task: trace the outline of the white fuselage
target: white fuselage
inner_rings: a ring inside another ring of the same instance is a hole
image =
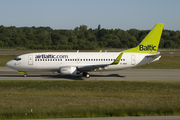
[[[68,66],[73,67],[81,67],[91,65],[102,65],[107,64],[108,66],[101,68],[95,69],[95,71],[98,70],[117,70],[134,67],[146,64],[154,61],[159,60],[160,56],[156,58],[149,58],[145,56],[150,55],[152,54],[138,53],[124,53],[121,58],[120,62],[116,65],[111,65],[114,61],[120,54],[122,52],[45,52],[43,53],[31,53],[18,56],[22,60],[12,60],[7,63],[6,62],[6,66],[19,71],[33,71],[37,70],[42,71],[59,71],[59,68],[62,67]]]

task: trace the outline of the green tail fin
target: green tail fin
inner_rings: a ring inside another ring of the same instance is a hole
[[[123,51],[121,52],[128,52],[143,53],[157,53],[158,48],[162,32],[164,24],[162,23],[157,23],[155,26],[142,41],[137,47]]]

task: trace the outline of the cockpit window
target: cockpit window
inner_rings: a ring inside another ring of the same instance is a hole
[[[16,57],[12,60],[20,61],[21,59],[22,58]]]

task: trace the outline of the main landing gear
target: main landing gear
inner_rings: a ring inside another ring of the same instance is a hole
[[[25,77],[27,77],[27,74],[22,75]]]
[[[84,77],[89,78],[90,76],[90,74],[86,72],[83,72],[83,76],[86,76]]]

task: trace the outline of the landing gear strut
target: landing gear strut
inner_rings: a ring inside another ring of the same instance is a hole
[[[89,78],[90,76],[90,74],[86,72],[83,72],[83,76],[86,76],[84,77]]]

